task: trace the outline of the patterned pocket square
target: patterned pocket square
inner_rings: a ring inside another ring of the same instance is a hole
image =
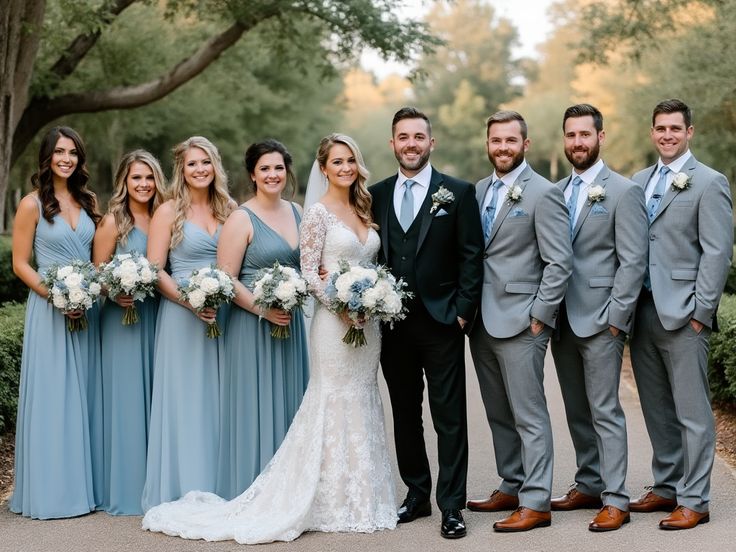
[[[435,217],[439,217],[448,215],[449,214],[445,209],[441,208],[435,215]]]
[[[526,217],[528,216],[528,212],[524,210],[524,209],[520,207],[516,207],[510,212],[509,217],[513,218],[520,217]]]
[[[598,204],[596,204],[592,206],[590,213],[592,215],[601,215],[608,214],[608,210],[602,205]]]

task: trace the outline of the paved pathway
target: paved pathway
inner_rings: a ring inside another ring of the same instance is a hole
[[[656,527],[663,514],[633,514],[631,523],[615,533],[593,534],[586,529],[594,511],[554,513],[552,527],[516,534],[493,533],[492,523],[504,515],[465,512],[469,535],[458,541],[446,541],[439,536],[440,513],[388,531],[369,535],[307,533],[294,542],[263,545],[258,549],[265,552],[396,551],[490,551],[608,551],[641,550],[666,552],[712,550],[719,552],[736,551],[736,474],[718,458],[714,469],[710,523],[688,531],[665,532]],[[70,520],[32,521],[9,513],[5,504],[0,509],[0,552],[95,552],[242,551],[243,547],[233,542],[211,543],[189,541],[141,531],[139,517],[120,518],[98,513]],[[469,497],[481,497],[497,484],[490,434],[485,418],[475,376],[468,356],[468,406],[470,426],[470,462],[468,490]],[[625,382],[621,391],[629,433],[629,491],[636,496],[650,482],[649,464],[651,452],[636,394]],[[574,455],[565,422],[559,389],[551,358],[548,354],[546,385],[555,438],[555,474],[553,494],[563,494],[574,475]],[[430,427],[427,441],[433,448],[435,439]],[[399,483],[399,497],[406,491]]]

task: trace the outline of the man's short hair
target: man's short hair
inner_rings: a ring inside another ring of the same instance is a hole
[[[652,117],[652,125],[653,127],[657,115],[662,114],[676,113],[678,112],[682,113],[686,127],[689,128],[692,124],[692,111],[685,103],[678,99],[668,99],[663,101],[662,101],[655,106]]]
[[[576,118],[590,116],[593,118],[595,128],[597,132],[601,132],[603,129],[603,117],[600,111],[595,107],[586,103],[569,106],[564,112],[562,126],[564,132],[566,120],[570,118]]]
[[[523,117],[518,112],[510,110],[503,110],[495,113],[489,117],[486,122],[487,132],[487,137],[492,125],[496,123],[503,123],[515,121],[518,121],[521,129],[522,138],[526,141],[528,133],[528,127]]]
[[[407,119],[422,119],[426,122],[428,129],[428,133],[431,137],[431,124],[427,115],[413,107],[409,106],[402,108],[395,113],[392,122],[392,135],[394,134],[397,123],[402,120]]]

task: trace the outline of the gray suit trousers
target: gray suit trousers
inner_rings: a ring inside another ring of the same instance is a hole
[[[553,470],[553,445],[551,425],[544,392],[544,359],[548,342],[552,330],[547,326],[538,336],[533,336],[528,328],[512,338],[494,338],[488,334],[483,323],[477,322],[470,336],[470,347],[479,382],[482,398],[491,430],[498,473],[502,480],[499,490],[509,495],[518,495],[520,505],[539,511],[549,511]]]
[[[715,430],[707,374],[707,364],[710,330],[706,326],[698,335],[689,324],[675,330],[666,330],[661,323],[650,295],[643,295],[639,302],[631,345],[632,363],[646,425],[653,448],[652,468],[654,479],[653,492],[666,498],[676,498],[678,504],[698,512],[708,512],[711,473],[715,454]]]
[[[627,435],[625,417],[619,399],[620,374],[625,335],[622,331],[615,338],[608,329],[586,338],[575,336],[565,315],[560,318],[560,339],[552,341],[551,346],[565,407],[567,420],[576,455],[578,469],[575,477],[576,485],[579,491],[592,496],[601,496],[604,505],[609,505],[628,512],[629,498],[625,485],[627,469]]]

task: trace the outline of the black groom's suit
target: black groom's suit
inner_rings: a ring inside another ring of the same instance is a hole
[[[399,469],[402,479],[409,489],[408,494],[421,500],[429,499],[432,489],[430,470],[423,435],[422,408],[424,381],[426,375],[433,423],[438,436],[439,472],[437,487],[437,503],[441,510],[465,508],[468,453],[464,352],[464,337],[456,318],[472,321],[481,298],[483,238],[474,186],[433,170],[427,196],[410,228],[405,233],[396,217],[393,200],[396,174],[370,187],[374,221],[380,226],[381,246],[379,262],[387,264],[395,276],[404,278],[415,297],[410,301],[408,317],[393,327],[384,326],[381,364],[390,394]],[[454,200],[430,213],[433,195],[442,186],[453,193]]]

